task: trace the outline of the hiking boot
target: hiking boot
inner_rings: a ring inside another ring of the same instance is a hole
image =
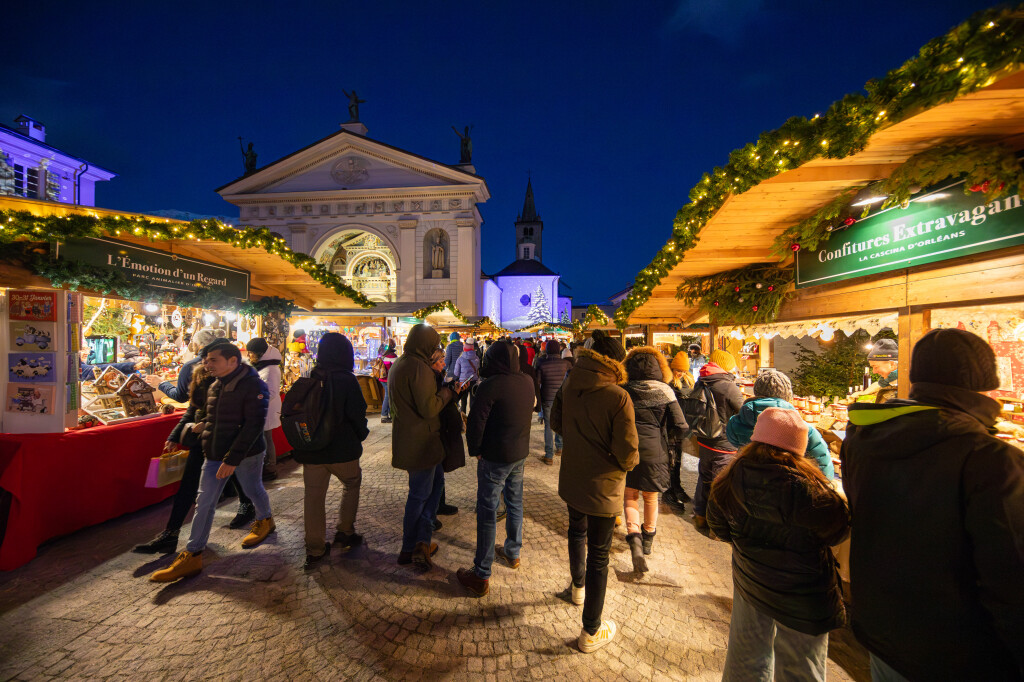
[[[131,551],[135,553],[146,554],[162,554],[173,553],[177,551],[178,537],[178,531],[163,530],[156,538],[147,543],[136,545]]]
[[[501,545],[495,545],[495,554],[512,569],[518,569],[520,565],[520,560],[518,557],[514,558],[508,556]]]
[[[597,632],[592,635],[587,633],[585,629],[581,630],[578,640],[578,646],[581,652],[586,653],[591,653],[596,650],[609,643],[614,637],[616,633],[616,625],[611,620],[604,620]]]
[[[630,549],[634,572],[639,573],[645,573],[649,570],[643,553],[641,535],[637,533],[628,533],[626,539]]]
[[[331,543],[325,543],[324,548],[322,553],[318,555],[311,555],[307,554],[303,566],[303,570],[310,570],[316,567],[321,562],[329,556],[331,547]]]
[[[571,584],[571,600],[574,605],[583,605],[585,600],[585,586],[576,586],[575,584]]]
[[[182,578],[190,577],[200,573],[202,569],[202,558],[201,553],[194,554],[188,551],[184,551],[179,554],[171,565],[167,568],[154,572],[150,577],[150,582],[162,582],[160,583],[172,582]]]
[[[656,530],[648,532],[643,526],[641,528],[643,555],[650,555],[652,551],[653,542],[656,534]]]
[[[334,538],[334,543],[339,549],[346,550],[361,545],[364,537],[354,532],[350,534],[341,531],[337,531]]]
[[[439,505],[437,512],[438,515],[454,515],[458,513],[458,508],[459,507],[445,503]]]
[[[268,518],[255,521],[252,525],[250,532],[242,541],[242,548],[251,548],[256,546],[263,542],[268,536],[268,535],[276,530],[276,526],[272,518]]]
[[[549,458],[545,455],[546,456],[541,456],[540,459],[545,465],[553,465],[553,458]]]
[[[403,551],[398,554],[397,563],[400,565],[408,565],[412,563],[414,552],[407,552]],[[438,547],[437,543],[431,543],[431,549],[430,556],[433,556],[438,551]]]
[[[236,529],[243,528],[252,524],[255,519],[255,509],[253,504],[240,503],[236,515],[229,523],[229,528]]]
[[[460,583],[476,597],[481,597],[487,594],[489,587],[489,580],[481,578],[477,575],[473,569],[461,568],[457,570],[457,578]]]
[[[428,547],[426,543],[418,543],[412,553],[411,562],[417,568],[424,571],[429,570],[432,566],[431,556],[437,551],[437,544],[433,543]]]

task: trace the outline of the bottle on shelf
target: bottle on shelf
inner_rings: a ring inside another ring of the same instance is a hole
[[[869,366],[864,367],[863,384],[862,388],[866,389],[870,386],[871,380],[871,371]]]

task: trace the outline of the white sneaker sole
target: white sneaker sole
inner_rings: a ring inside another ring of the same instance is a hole
[[[578,640],[578,647],[582,653],[591,653],[608,644],[613,640],[617,629],[613,621],[604,621],[601,628],[593,637],[597,637],[601,635],[605,625],[608,625],[608,635],[599,639],[594,639],[583,629]]]

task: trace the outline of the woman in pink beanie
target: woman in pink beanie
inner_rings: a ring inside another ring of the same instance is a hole
[[[814,461],[803,456],[807,446],[807,427],[798,412],[772,406],[759,414],[750,442],[712,483],[706,518],[715,536],[733,545],[734,600],[723,681],[771,680],[776,672],[778,679],[825,679],[829,631],[845,624],[845,614],[838,577],[829,547],[842,541],[849,534],[849,511],[845,500],[835,492]]]

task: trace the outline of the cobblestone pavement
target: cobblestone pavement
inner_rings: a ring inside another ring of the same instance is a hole
[[[371,434],[365,445],[363,484],[357,526],[367,543],[311,572],[302,571],[302,471],[290,459],[282,463],[282,478],[268,484],[278,532],[252,551],[239,547],[244,532],[227,529],[235,504],[220,505],[201,575],[174,585],[154,585],[145,578],[172,560],[129,553],[132,545],[150,539],[165,523],[170,501],[46,544],[29,565],[0,575],[0,680],[9,679],[368,679],[547,679],[578,680],[719,679],[724,659],[731,605],[730,548],[701,536],[684,517],[663,506],[649,574],[634,580],[623,531],[615,530],[605,614],[620,626],[615,641],[591,656],[575,649],[582,611],[561,595],[569,584],[566,542],[567,510],[557,495],[557,470],[530,456],[525,471],[525,525],[521,567],[517,572],[495,563],[488,596],[471,599],[455,579],[456,568],[472,565],[475,539],[475,462],[447,477],[448,501],[461,507],[435,536],[441,547],[433,570],[423,575],[397,563],[407,475],[390,467],[390,428],[371,415]],[[828,673],[832,680],[869,680],[865,655],[847,632],[833,633]],[[534,453],[542,451],[542,428],[533,427]],[[336,480],[328,497],[329,510],[341,497]]]

